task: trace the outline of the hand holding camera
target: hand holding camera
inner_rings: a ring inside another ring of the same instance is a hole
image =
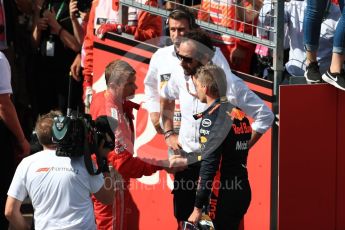
[[[43,31],[47,30],[48,26],[48,19],[44,17],[42,17],[38,19],[37,24],[37,28],[39,31]]]
[[[71,0],[69,6],[69,11],[71,20],[72,19],[76,19],[79,13],[79,10],[77,6],[78,5],[78,1],[76,0]]]
[[[47,19],[47,22],[51,29],[51,33],[54,34],[58,34],[61,28],[61,27],[57,20],[56,19],[56,14],[54,8],[53,8],[50,10],[48,9],[43,12],[43,17]]]
[[[92,4],[92,0],[71,0],[69,6],[70,17],[72,20],[77,18],[81,15],[81,11],[83,13],[86,13],[90,11]]]

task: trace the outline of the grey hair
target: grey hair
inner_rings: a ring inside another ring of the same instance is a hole
[[[108,87],[110,83],[114,83],[116,85],[120,85],[126,82],[127,82],[128,77],[129,77],[135,74],[136,72],[132,66],[128,63],[122,60],[116,60],[111,62],[106,66],[105,73],[105,80]]]

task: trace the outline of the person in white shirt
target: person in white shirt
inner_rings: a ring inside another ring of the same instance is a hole
[[[158,133],[164,133],[167,145],[177,153],[180,148],[185,152],[190,153],[195,153],[200,152],[199,145],[199,121],[194,120],[193,114],[202,112],[205,108],[205,104],[202,103],[190,93],[194,87],[189,75],[179,59],[177,55],[181,48],[180,43],[186,33],[192,29],[193,22],[193,17],[187,15],[189,13],[179,9],[171,12],[169,16],[169,24],[170,36],[174,45],[159,49],[153,56],[151,60],[148,72],[145,79],[145,93],[147,97],[147,104],[151,119]],[[254,118],[253,129],[254,130],[251,146],[260,138],[262,134],[270,128],[274,117],[271,111],[258,96],[248,89],[244,82],[232,73],[229,66],[224,57],[218,49],[214,49],[211,41],[210,48],[211,52],[204,51],[209,53],[207,63],[211,60],[215,64],[221,67],[226,74],[229,87],[227,95],[230,102],[239,107],[250,116]],[[182,188],[196,183],[199,173],[199,167],[190,166],[187,170],[175,174],[174,191],[174,213],[177,220],[180,221],[187,220],[193,209],[195,197],[195,187],[193,186],[188,189]],[[172,117],[174,105],[176,99],[180,99],[181,119],[181,125],[179,135],[174,132]],[[161,127],[159,120],[160,115],[163,117],[164,131]],[[163,111],[159,110],[161,102],[163,105]],[[160,100],[160,94],[166,99]],[[189,58],[181,58],[186,61]],[[183,185],[183,181],[187,183]]]
[[[114,196],[113,181],[108,172],[103,172],[103,174],[91,175],[87,171],[84,160],[84,156],[78,157],[62,157],[56,156],[56,146],[52,141],[52,132],[53,118],[59,114],[53,111],[39,118],[36,124],[35,129],[39,141],[43,146],[44,150],[23,159],[17,169],[8,192],[8,196],[5,211],[5,215],[11,224],[16,229],[30,229],[20,211],[21,203],[28,195],[31,200],[34,210],[34,217],[35,229],[65,229],[75,230],[96,229],[92,203],[90,194],[93,193],[97,199],[107,204],[112,204]],[[99,147],[99,152],[101,156],[105,157],[111,149],[103,148],[105,140],[101,140]],[[104,134],[107,142],[111,139],[112,132]]]
[[[4,211],[6,200],[6,193],[10,184],[15,171],[16,164],[16,160],[30,154],[30,145],[25,136],[20,124],[15,107],[11,99],[11,94],[13,93],[11,83],[11,69],[8,61],[4,54],[0,50],[0,149],[2,157],[2,162],[0,168],[1,179],[0,194],[0,209]],[[5,229],[8,228],[8,222],[3,214],[0,217],[0,226]]]
[[[170,78],[176,75],[183,75],[183,69],[179,66],[179,62],[175,50],[178,48],[180,37],[192,29],[198,28],[198,26],[195,22],[194,16],[185,8],[177,8],[171,12],[168,18],[169,31],[169,35],[173,45],[158,49],[151,58],[149,67],[144,81],[146,98],[145,105],[150,115],[151,120],[157,132],[158,133],[162,134],[163,130],[160,121],[160,91],[164,85],[168,82]],[[229,68],[229,67],[224,57],[223,56],[224,68]],[[219,49],[216,51],[220,53]]]

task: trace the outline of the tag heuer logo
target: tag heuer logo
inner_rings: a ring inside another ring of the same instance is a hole
[[[208,127],[211,126],[212,123],[210,119],[204,119],[202,122],[202,126],[204,127]]]
[[[164,82],[169,81],[169,80],[171,76],[171,75],[169,72],[168,74],[164,74],[160,75],[161,81]]]

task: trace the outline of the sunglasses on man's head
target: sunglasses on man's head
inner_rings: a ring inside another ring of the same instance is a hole
[[[188,57],[181,55],[177,52],[176,54],[179,60],[182,61],[186,62],[187,63],[192,63],[194,59],[195,58],[189,57]]]

